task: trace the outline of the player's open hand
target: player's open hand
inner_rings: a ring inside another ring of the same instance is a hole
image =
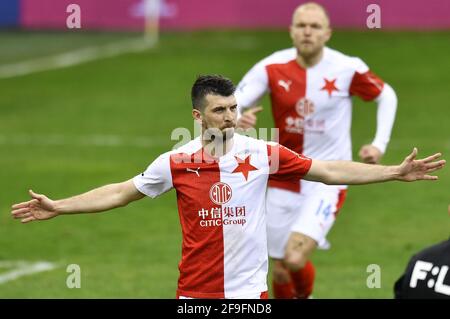
[[[16,204],[13,205],[11,213],[14,219],[21,219],[21,223],[26,223],[37,220],[44,220],[52,218],[58,215],[55,208],[54,202],[44,195],[34,193],[31,189],[29,193],[32,199],[29,201]]]
[[[439,178],[436,176],[428,175],[433,172],[443,168],[446,162],[445,160],[437,160],[441,157],[442,153],[437,153],[426,158],[417,160],[416,157],[418,152],[416,147],[414,148],[411,154],[407,156],[403,162],[398,168],[398,179],[404,181],[429,180],[436,180]]]
[[[256,106],[249,109],[243,112],[242,116],[239,119],[237,123],[237,128],[239,128],[245,130],[255,127],[257,120],[257,116],[255,115],[263,110],[264,109],[260,106]]]
[[[378,164],[380,161],[383,154],[378,148],[373,145],[369,144],[362,146],[359,152],[359,156],[364,163],[373,164]]]

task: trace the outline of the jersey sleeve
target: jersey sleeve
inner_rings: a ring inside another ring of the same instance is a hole
[[[276,181],[288,181],[297,182],[307,174],[312,164],[312,159],[309,158],[295,152],[277,143],[267,143],[268,150],[269,162],[270,167],[269,180]]]
[[[152,198],[154,198],[170,190],[173,186],[170,165],[170,157],[168,153],[165,153],[152,162],[144,172],[134,177],[133,180],[134,184],[139,191],[144,194]]]
[[[254,65],[243,78],[238,85],[236,89],[235,95],[239,110],[241,111],[244,109],[255,105],[268,90],[268,77],[265,65],[265,59]]]
[[[368,66],[361,60],[356,57],[354,63],[355,71],[350,85],[349,92],[351,95],[355,95],[359,97],[365,101],[371,101],[377,98],[383,89],[384,83],[382,79],[375,74],[369,70]]]

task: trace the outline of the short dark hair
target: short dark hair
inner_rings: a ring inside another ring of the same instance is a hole
[[[206,95],[211,94],[218,95],[226,97],[233,95],[235,91],[235,86],[231,80],[220,75],[199,75],[196,80],[192,87],[191,96],[193,108],[198,110],[203,111],[205,107],[205,99]]]

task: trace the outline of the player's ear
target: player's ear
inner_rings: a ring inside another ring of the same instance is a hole
[[[192,115],[195,121],[201,125],[202,123],[203,118],[202,117],[202,112],[199,110],[194,108],[192,111]]]
[[[294,42],[293,27],[291,24],[289,27],[289,32],[291,40],[293,40]]]
[[[330,39],[332,35],[332,29],[329,27],[328,26],[326,33],[326,38],[325,42],[328,42]]]

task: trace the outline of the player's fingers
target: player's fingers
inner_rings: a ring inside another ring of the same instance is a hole
[[[376,159],[374,155],[369,153],[370,152],[364,152],[366,153],[362,155],[361,158],[365,163],[375,163]]]
[[[16,204],[14,204],[10,207],[13,209],[17,209],[26,207],[30,207],[28,206],[35,200],[30,200],[30,201],[18,203]]]
[[[30,196],[34,199],[41,200],[43,197],[43,195],[35,193],[30,189],[29,192]]]
[[[30,212],[26,212],[24,213],[18,214],[13,216],[14,219],[21,219],[26,218],[32,216],[33,216]]]
[[[256,124],[256,119],[255,117],[245,116],[244,118],[244,116],[240,119],[241,123],[242,123],[246,125],[253,126]]]
[[[405,160],[409,162],[414,160],[416,158],[417,154],[418,151],[416,147],[415,146],[411,154],[406,157]]]
[[[242,117],[248,120],[252,121],[257,119],[256,115],[255,115],[251,113],[248,113],[242,116]]]
[[[425,175],[421,178],[424,180],[438,180],[438,176],[429,175]]]
[[[263,109],[263,107],[262,106],[259,106],[255,107],[248,111],[252,114],[253,114],[253,115],[258,113],[262,111]]]
[[[21,220],[22,223],[27,223],[35,220],[37,219],[33,216],[28,216],[30,217],[27,217]]]
[[[374,156],[371,164],[379,164],[380,160],[380,157],[376,156]]]
[[[445,165],[440,165],[432,168],[428,168],[426,172],[429,173],[442,169],[444,166]]]
[[[422,160],[422,161],[426,163],[431,162],[437,159],[443,155],[441,153],[437,153],[435,154],[430,156]]]
[[[10,213],[15,216],[16,216],[26,213],[30,212],[30,209],[28,208],[21,208],[19,209],[14,210]]]
[[[444,166],[445,166],[446,162],[445,160],[441,160],[439,161],[428,163],[426,163],[425,166],[427,169],[436,168],[440,168]]]
[[[376,164],[376,160],[372,157],[368,157],[370,158],[366,158],[364,161],[365,163],[370,164]]]

